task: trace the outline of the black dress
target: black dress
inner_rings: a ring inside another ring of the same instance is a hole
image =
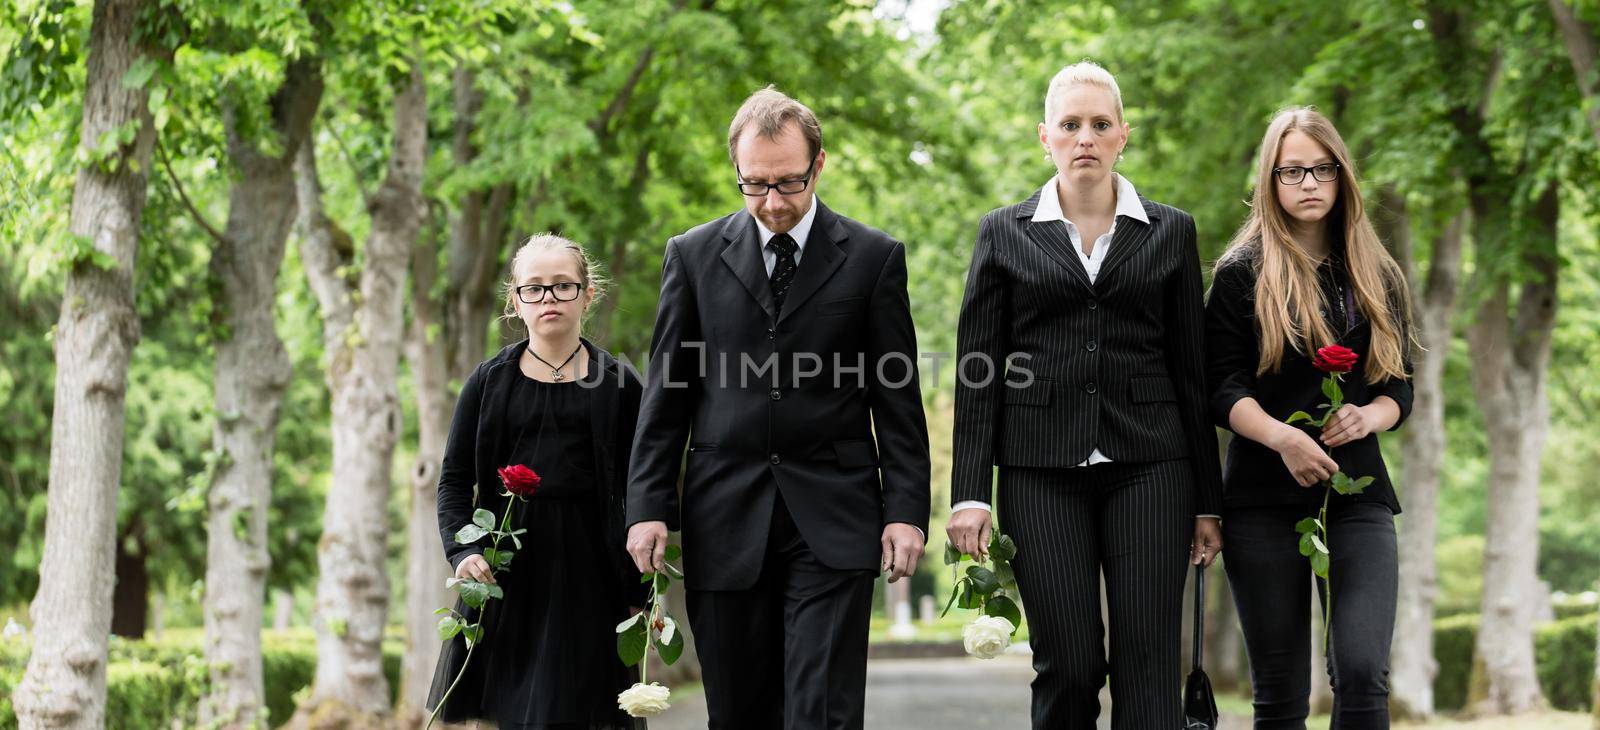
[[[574,382],[548,383],[518,375],[509,391],[503,433],[493,436],[497,464],[524,464],[543,477],[538,492],[530,499],[513,501],[513,529],[526,528],[509,570],[496,576],[506,596],[488,601],[483,610],[484,638],[473,652],[467,671],[440,714],[446,722],[486,718],[501,728],[619,730],[644,729],[645,721],[631,718],[617,708],[617,695],[636,679],[616,656],[615,625],[626,617],[626,603],[604,545],[603,503],[598,491],[590,418],[593,391]],[[459,636],[443,647],[426,706],[434,707],[455,678],[469,650]],[[456,610],[474,619],[476,612],[458,601]],[[499,517],[505,501],[496,499],[488,503]],[[504,491],[497,485],[487,485],[483,493]]]

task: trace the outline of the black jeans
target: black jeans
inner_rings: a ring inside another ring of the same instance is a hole
[[[1310,634],[1310,561],[1299,553],[1295,524],[1305,517],[1316,517],[1318,506],[1270,506],[1229,509],[1223,522],[1224,564],[1236,603],[1250,662],[1256,730],[1304,729],[1309,710],[1311,641],[1323,639]],[[1328,514],[1329,577],[1333,594],[1331,632],[1327,666],[1334,694],[1331,728],[1388,728],[1388,671],[1397,600],[1397,547],[1393,513],[1382,503],[1334,503]]]

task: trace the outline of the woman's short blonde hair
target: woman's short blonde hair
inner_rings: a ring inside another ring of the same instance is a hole
[[[1070,88],[1079,85],[1089,85],[1102,88],[1109,92],[1114,102],[1118,122],[1124,121],[1122,100],[1119,87],[1114,77],[1104,68],[1096,63],[1088,60],[1066,66],[1056,73],[1049,85],[1045,99],[1044,116],[1047,123],[1061,99]]]

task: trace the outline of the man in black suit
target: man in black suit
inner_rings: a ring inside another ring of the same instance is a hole
[[[711,728],[862,728],[868,626],[873,582],[881,570],[893,581],[913,574],[922,553],[930,507],[928,439],[915,362],[917,354],[907,292],[904,246],[884,233],[834,213],[815,198],[825,161],[820,126],[807,107],[770,88],[752,94],[730,124],[728,148],[745,209],[677,235],[667,243],[648,377],[630,469],[628,549],[642,571],[660,570],[668,529],[682,529],[689,616],[702,666]],[[681,502],[677,484],[687,442]]]

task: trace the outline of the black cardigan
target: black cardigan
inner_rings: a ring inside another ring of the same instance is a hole
[[[1259,256],[1244,255],[1225,263],[1216,271],[1206,306],[1208,377],[1213,417],[1219,426],[1230,429],[1229,413],[1238,400],[1252,396],[1266,413],[1281,421],[1296,411],[1320,415],[1322,372],[1314,369],[1311,358],[1286,345],[1280,370],[1256,376],[1260,339],[1253,313]],[[1321,502],[1324,489],[1299,487],[1278,453],[1263,445],[1239,436],[1230,440],[1224,467],[1224,507],[1229,508]],[[1336,341],[1361,356],[1354,371],[1346,375],[1340,384],[1347,403],[1363,406],[1382,394],[1390,397],[1399,407],[1400,417],[1391,429],[1399,427],[1411,410],[1413,393],[1410,381],[1392,379],[1369,385],[1363,375],[1371,338],[1370,325],[1353,306],[1354,326],[1345,332],[1342,303],[1334,292],[1348,280],[1340,257],[1335,253],[1319,268],[1319,280],[1333,305],[1327,315],[1331,332],[1344,332]],[[1333,449],[1331,456],[1345,473],[1353,477],[1373,476],[1374,480],[1361,495],[1333,495],[1333,501],[1381,502],[1398,515],[1400,508],[1380,450],[1377,433]],[[1302,423],[1300,427],[1317,440],[1321,430]],[[1408,357],[1404,367],[1409,376],[1412,366]]]
[[[503,348],[497,355],[479,365],[463,384],[450,428],[437,491],[438,522],[446,558],[453,568],[469,555],[482,553],[482,546],[457,544],[454,537],[458,530],[470,522],[475,508],[484,508],[501,515],[506,503],[497,470],[501,465],[494,462],[496,447],[503,436],[504,409],[513,383],[521,376],[518,360],[528,341],[524,340]],[[582,341],[590,356],[590,371],[579,387],[592,387],[591,410],[592,442],[599,486],[597,498],[603,500],[608,557],[630,605],[641,605],[646,593],[639,574],[625,550],[625,482],[642,390],[639,374],[587,340]]]

